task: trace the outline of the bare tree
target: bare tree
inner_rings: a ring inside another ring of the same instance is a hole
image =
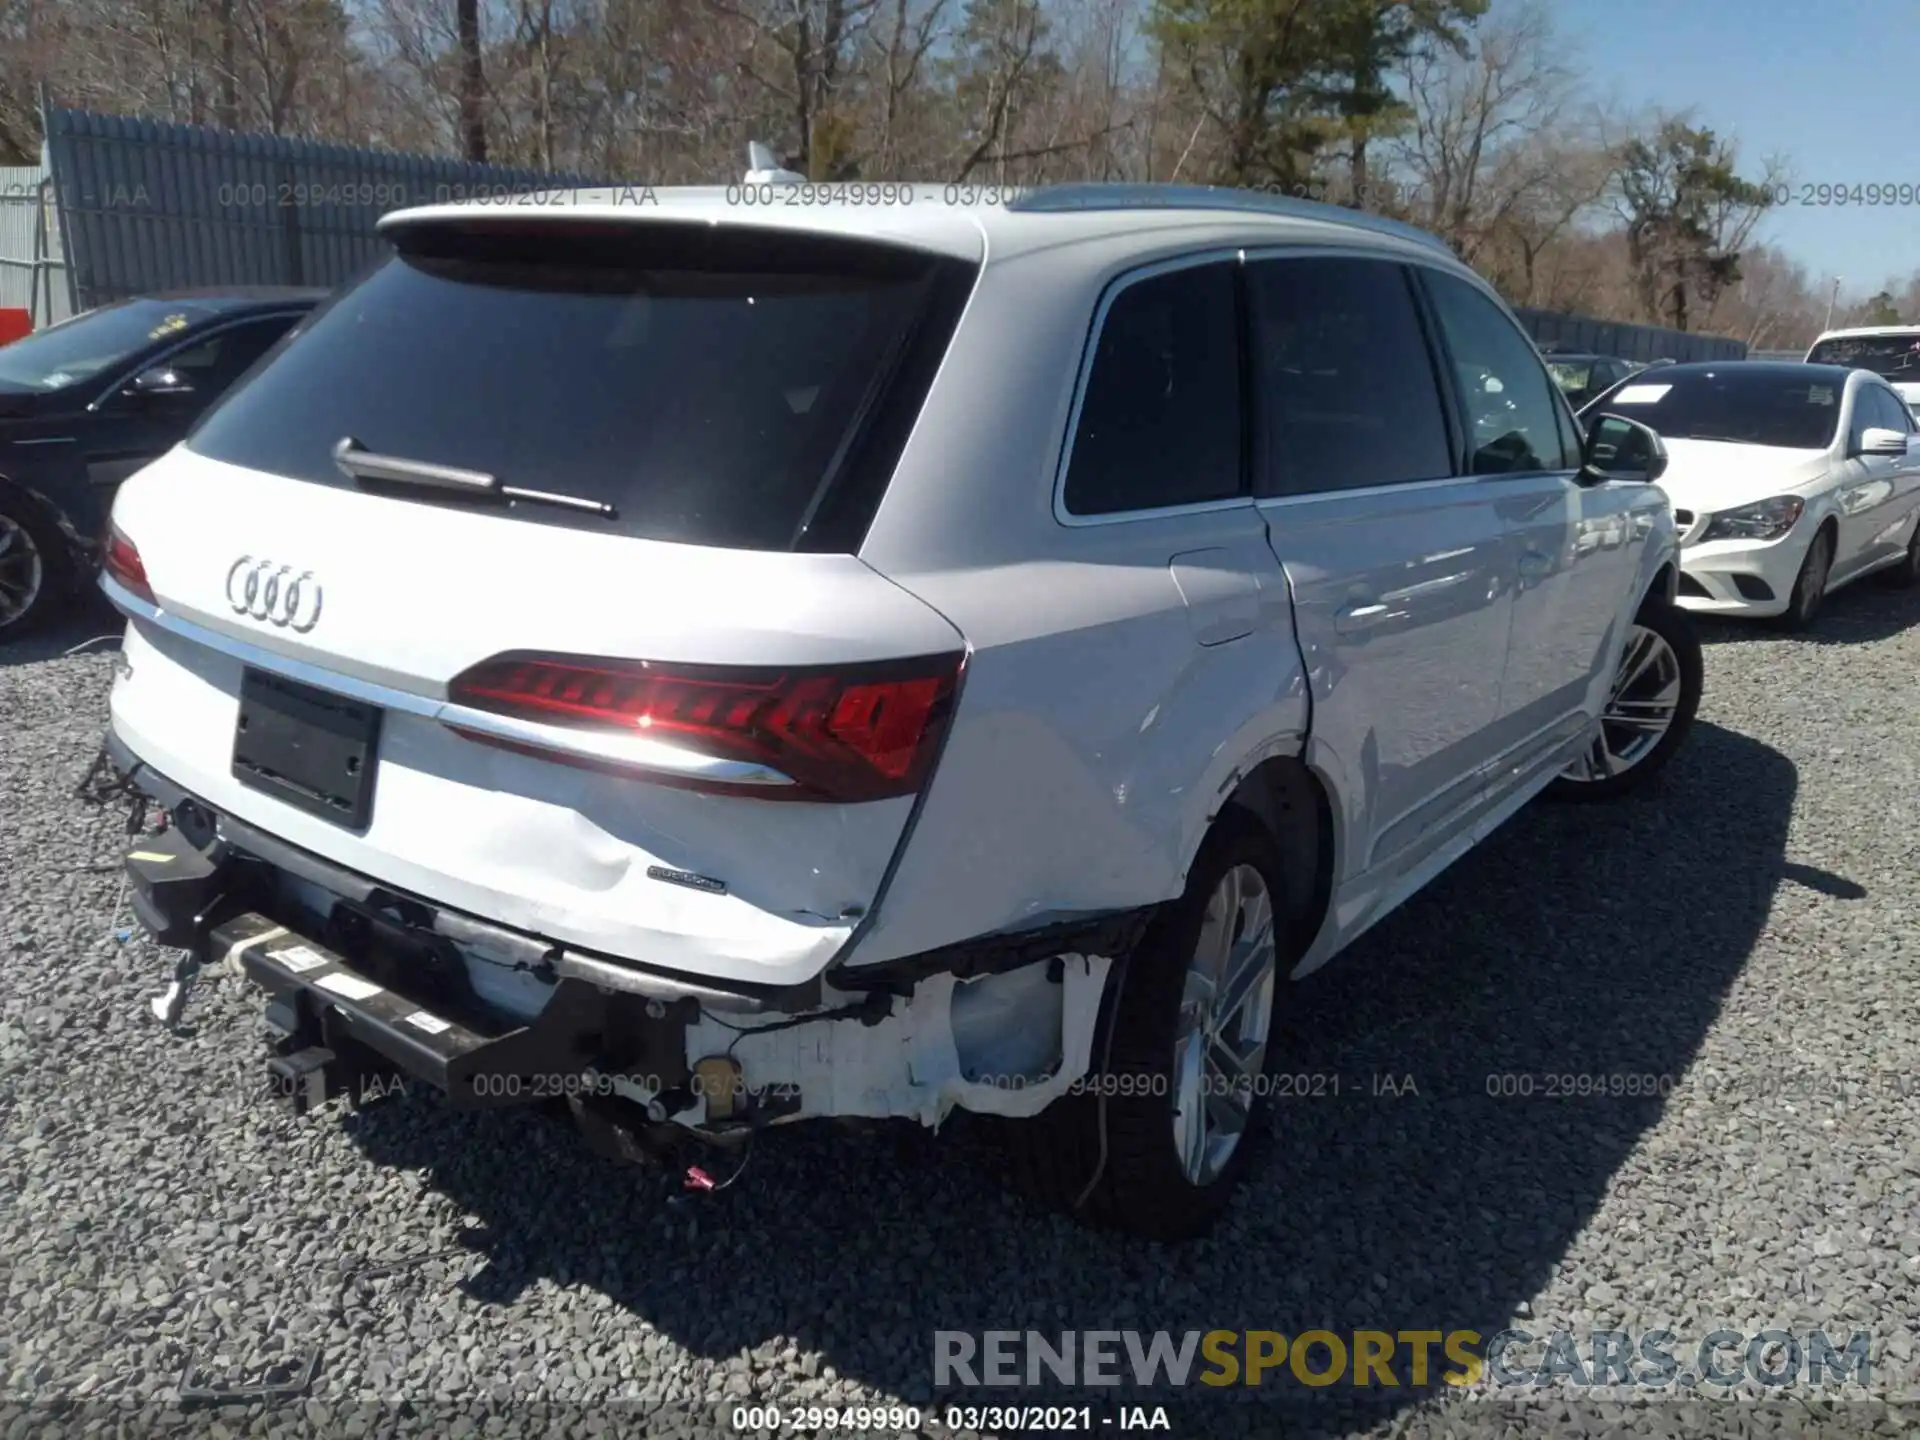
[[[1053,150],[1045,145],[1013,155],[1005,143],[1016,108],[1032,100],[1043,86],[1058,82],[1060,67],[1057,57],[1041,47],[1049,29],[1038,0],[970,0],[961,34],[961,56],[955,67],[955,91],[969,145],[950,178],[964,182],[985,162],[997,167],[994,178],[1003,184],[1008,180],[1007,165],[1016,158],[1030,158]]]
[[[233,131],[240,129],[240,112],[238,56],[240,22],[236,0],[219,0],[217,11],[217,27],[219,39],[217,124],[226,130]]]
[[[876,88],[879,99],[878,131],[874,151],[874,172],[882,178],[895,177],[905,149],[902,127],[924,87],[929,56],[944,36],[945,0],[888,0],[884,16],[872,38],[879,55],[880,72]]]
[[[42,137],[38,90],[42,82],[66,76],[63,60],[69,55],[77,19],[67,5],[54,0],[0,0],[0,162],[29,164],[37,160]]]
[[[857,138],[841,91],[852,77],[879,0],[707,0],[714,12],[737,23],[746,36],[738,72],[785,110],[795,139],[786,163],[815,178],[834,178],[846,170],[853,158]]]
[[[1564,64],[1549,13],[1541,0],[1529,2],[1488,22],[1461,53],[1448,46],[1426,46],[1411,55],[1405,77],[1411,115],[1407,130],[1389,149],[1390,170],[1405,216],[1445,239],[1470,264],[1499,247],[1517,254],[1522,285],[1531,291],[1541,252],[1604,195],[1611,174],[1604,114],[1582,101],[1579,76]]]
[[[485,83],[478,0],[454,0],[460,60],[458,92],[459,129],[464,157],[470,161],[485,162],[488,157],[487,136],[484,111]]]
[[[1812,341],[1822,316],[1823,299],[1816,297],[1805,268],[1771,246],[1759,245],[1751,247],[1742,258],[1740,281],[1725,295],[1721,314],[1722,328],[1744,340],[1751,349],[1797,348]]]
[[[762,138],[785,148],[788,164],[816,178],[967,179],[1023,184],[1090,178],[1319,186],[1435,230],[1514,302],[1717,329],[1759,346],[1801,344],[1826,305],[1791,259],[1756,243],[1760,191],[1778,172],[1746,180],[1712,134],[1654,119],[1629,127],[1588,100],[1573,52],[1554,35],[1546,0],[1507,0],[1479,19],[1479,0],[0,0],[0,158],[34,159],[40,143],[37,87],[91,108],[671,184],[737,174],[743,141]],[[1920,317],[1920,274],[1862,289],[1839,314]]]

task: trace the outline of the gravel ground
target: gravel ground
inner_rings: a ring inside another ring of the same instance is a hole
[[[119,871],[123,817],[70,799],[102,727],[113,646],[61,653],[111,626],[95,613],[32,645],[0,646],[0,959],[0,1371],[18,1435],[46,1422],[53,1401],[141,1432],[176,1421],[183,1369],[217,1382],[285,1378],[319,1355],[305,1411],[197,1410],[183,1424],[323,1430],[723,1430],[691,1402],[756,1396],[786,1404],[929,1402],[935,1329],[1472,1329],[1825,1327],[1873,1332],[1872,1394],[1920,1396],[1920,977],[1910,943],[1920,725],[1920,598],[1870,587],[1838,597],[1810,639],[1710,630],[1707,697],[1696,736],[1656,793],[1613,809],[1534,807],[1328,969],[1290,993],[1281,1035],[1303,1073],[1340,1077],[1340,1091],[1277,1106],[1270,1152],[1222,1230],[1189,1247],[1144,1247],[1035,1214],[1004,1191],[979,1136],[812,1129],[768,1136],[735,1186],[692,1204],[673,1203],[665,1177],[598,1160],[568,1128],[529,1115],[453,1116],[422,1094],[296,1120],[258,1106],[258,1002],[232,977],[202,984],[184,1038],[165,1035],[144,1013],[169,960],[135,934]],[[1562,1389],[1504,1399],[1290,1387],[1289,1432],[1334,1434],[1627,1429],[1637,1433],[1909,1433],[1914,1415],[1873,1403],[1715,1405],[1672,1396],[1615,1410]],[[1168,1404],[1178,1434],[1273,1433],[1279,1396],[1261,1393]],[[1554,1075],[1675,1077],[1665,1098],[1547,1096]]]

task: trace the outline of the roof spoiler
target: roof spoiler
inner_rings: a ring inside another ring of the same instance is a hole
[[[751,141],[748,146],[749,156],[749,166],[744,183],[748,185],[765,185],[769,184],[794,185],[806,183],[806,176],[782,167],[778,158],[769,146],[759,141]]]

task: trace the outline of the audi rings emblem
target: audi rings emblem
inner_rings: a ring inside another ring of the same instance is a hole
[[[316,625],[322,606],[322,587],[310,571],[296,571],[290,566],[250,556],[242,556],[229,570],[225,594],[234,613],[304,634]]]

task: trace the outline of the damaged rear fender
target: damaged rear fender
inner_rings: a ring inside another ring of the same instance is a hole
[[[1090,1068],[1103,992],[1113,960],[1105,955],[1066,954],[969,981],[947,972],[925,977],[878,1022],[826,1017],[809,1023],[747,1028],[702,1016],[687,1032],[688,1067],[707,1057],[726,1056],[739,1065],[746,1089],[774,1086],[799,1096],[799,1110],[787,1118],[911,1118],[935,1127],[955,1108],[1014,1118],[1034,1116],[1085,1078]],[[708,1121],[704,1102],[675,1118],[696,1129]]]

